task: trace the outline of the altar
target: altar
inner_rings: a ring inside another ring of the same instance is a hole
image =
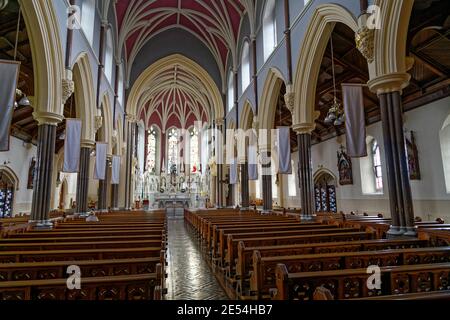
[[[154,198],[154,205],[158,207],[156,208],[161,208],[178,207],[189,208],[191,205],[191,198],[189,195],[183,194],[157,194]]]

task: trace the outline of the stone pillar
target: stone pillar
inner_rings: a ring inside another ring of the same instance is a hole
[[[132,206],[132,202],[133,196],[132,191],[132,187],[133,180],[132,182],[133,170],[134,170],[133,166],[134,148],[135,122],[136,122],[135,118],[131,116],[126,116],[127,124],[127,139],[126,158],[125,191],[125,210],[131,210]]]
[[[119,185],[115,184],[113,184],[112,186],[111,184],[112,193],[112,197],[111,204],[112,210],[119,210],[119,204],[118,206],[119,200],[119,195],[118,193],[119,189]]]
[[[241,162],[241,199],[242,203],[241,204],[241,211],[248,211],[250,206],[249,186],[248,165],[248,164],[245,158],[242,164]]]
[[[101,212],[107,212],[107,193],[109,181],[110,171],[109,162],[110,164],[110,159],[107,159],[106,162],[105,179],[103,180],[99,180],[98,199],[98,210]]]
[[[314,186],[312,170],[311,147],[311,133],[314,128],[314,125],[298,125],[292,127],[297,133],[299,156],[299,182],[301,199],[302,219],[311,219],[315,215],[314,194]]]
[[[271,151],[267,150],[261,149],[262,172],[261,173],[262,177],[263,205],[263,213],[270,213],[273,208],[272,185],[272,180],[271,157]]]
[[[217,133],[221,137],[215,137],[216,144],[216,148],[215,152],[217,164],[216,190],[217,208],[225,208],[224,199],[223,176],[223,160],[222,162],[223,154],[223,146],[219,146],[222,144],[224,136],[224,123],[223,119],[216,119],[217,129]]]
[[[90,163],[90,156],[92,148],[95,146],[95,142],[83,141],[81,145],[80,156],[80,160],[79,171],[77,179],[77,184],[76,207],[76,213],[82,215],[86,215],[88,210],[88,191],[89,185]]]
[[[51,203],[52,185],[52,181],[54,162],[55,153],[56,133],[57,125],[62,119],[60,115],[47,114],[44,119],[37,116],[36,119],[39,123],[38,132],[38,140],[36,162],[36,169],[33,183],[34,187],[31,212],[31,222],[35,224],[35,228],[40,229],[48,229],[52,228],[52,224],[49,220],[49,214]]]
[[[414,214],[408,166],[407,156],[405,148],[405,140],[403,128],[403,120],[402,91],[409,83],[410,75],[398,73],[384,76],[372,79],[368,83],[370,89],[378,94],[380,101],[381,116],[383,129],[383,137],[384,143],[387,174],[387,183],[389,191],[390,208],[392,221],[392,225],[388,233],[388,237],[406,236],[416,236],[416,231],[414,227]]]

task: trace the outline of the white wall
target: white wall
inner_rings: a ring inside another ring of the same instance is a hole
[[[450,195],[446,191],[441,149],[439,141],[439,132],[445,120],[450,113],[450,98],[446,98],[406,113],[404,117],[405,122],[404,127],[407,132],[414,131],[419,153],[419,159],[422,179],[418,181],[411,181],[411,185],[414,204],[415,216],[419,216],[427,220],[441,217],[450,222]],[[355,211],[372,214],[381,212],[387,216],[390,216],[387,182],[386,178],[384,178],[384,193],[380,195],[366,195],[362,194],[360,167],[360,159],[352,159],[354,184],[349,186],[338,186],[337,191],[338,210],[346,212]],[[337,152],[340,145],[345,143],[345,135],[313,146],[312,151],[313,174],[322,167],[332,171],[338,178],[337,157]],[[384,158],[384,148],[381,121],[367,128],[367,135],[371,135],[379,142],[383,164],[383,176],[386,177],[386,168]],[[300,197],[292,198],[287,197],[287,180],[284,184],[285,206],[294,207],[300,207]],[[293,157],[297,163],[297,155],[293,153]]]
[[[37,148],[35,146],[31,145],[27,148],[21,140],[11,137],[10,140],[10,151],[6,152],[0,152],[0,168],[6,166],[15,173],[19,181],[18,190],[15,191],[14,197],[13,214],[16,215],[20,213],[29,213],[31,210],[31,206],[33,190],[27,190],[28,178],[28,173],[30,164],[33,157],[36,157]]]

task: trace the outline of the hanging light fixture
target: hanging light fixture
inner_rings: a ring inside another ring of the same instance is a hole
[[[330,41],[331,43],[331,52],[332,68],[333,86],[334,90],[334,94],[333,103],[329,110],[327,115],[324,121],[327,124],[332,124],[335,126],[339,126],[345,123],[345,116],[344,111],[341,104],[337,101],[336,90],[335,64],[334,63],[334,52],[333,39],[332,35]]]

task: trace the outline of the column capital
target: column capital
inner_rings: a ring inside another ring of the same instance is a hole
[[[294,124],[292,127],[293,130],[298,134],[310,134],[315,130],[316,124],[314,123],[302,123],[300,124]]]
[[[285,99],[286,106],[292,114],[294,114],[295,102],[295,92],[291,91],[288,91],[284,96],[284,101]]]
[[[81,140],[81,145],[80,143],[81,148],[94,149],[96,145],[96,142],[91,140],[86,139],[82,139],[84,140]]]
[[[260,144],[259,147],[259,151],[261,154],[265,153],[273,151],[272,150],[271,145],[269,144]]]
[[[137,117],[136,116],[131,114],[127,114],[126,116],[126,120],[130,123],[137,123],[138,121]]]
[[[220,126],[224,124],[224,118],[218,118],[214,121],[216,121],[216,125]]]
[[[38,125],[52,125],[57,126],[58,124],[64,120],[64,116],[59,114],[48,112],[33,112],[33,116],[34,118],[38,123]]]
[[[385,75],[379,76],[368,81],[368,85],[370,90],[378,95],[386,93],[401,91],[408,86],[411,78],[411,74],[400,72],[398,73],[393,73]]]

